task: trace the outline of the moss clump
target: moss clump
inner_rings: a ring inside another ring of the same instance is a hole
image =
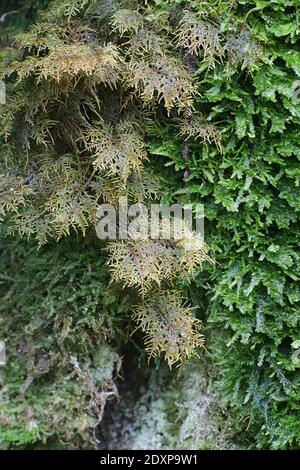
[[[115,350],[121,339],[119,333],[123,317],[127,310],[125,297],[119,299],[107,290],[107,273],[103,266],[103,257],[99,245],[91,240],[72,239],[44,248],[37,254],[35,246],[6,239],[1,241],[1,278],[0,291],[2,300],[0,310],[1,339],[5,337],[7,365],[1,368],[1,411],[0,420],[1,448],[20,448],[44,445],[72,448],[97,446],[97,427],[102,417],[106,401],[118,396],[114,381],[120,368],[121,360]]]

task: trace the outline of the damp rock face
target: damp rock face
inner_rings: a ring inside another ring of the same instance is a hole
[[[103,432],[103,444],[105,448],[122,450],[126,449],[145,450],[155,449],[159,450],[182,449],[192,450],[203,449],[231,449],[238,448],[239,444],[233,440],[236,431],[233,418],[227,405],[223,403],[215,389],[217,376],[215,372],[209,376],[202,361],[198,361],[194,366],[185,366],[178,372],[172,373],[163,368],[159,371],[152,371],[144,376],[141,370],[131,368],[129,372],[119,384],[119,401],[114,405],[108,404],[107,410],[101,428]],[[137,373],[141,379],[136,381]]]

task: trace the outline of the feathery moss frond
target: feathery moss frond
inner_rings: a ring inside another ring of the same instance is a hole
[[[209,68],[213,67],[214,63],[217,58],[222,59],[224,53],[219,34],[219,29],[212,23],[208,20],[198,16],[188,10],[184,15],[180,23],[180,27],[176,35],[177,44],[188,53],[197,55],[201,50],[203,53],[203,60],[208,62]]]
[[[126,33],[133,33],[131,32],[137,33],[143,26],[143,16],[137,11],[126,9],[119,9],[113,16],[112,21],[113,29],[119,32],[122,36]]]
[[[196,139],[200,139],[204,143],[214,144],[220,151],[222,147],[221,140],[221,134],[219,130],[213,125],[202,117],[199,117],[193,114],[189,119],[185,119],[181,128],[180,133],[186,140],[191,138]]]
[[[147,155],[145,149],[145,145],[138,131],[128,122],[118,124],[116,127],[99,123],[92,128],[88,129],[86,137],[87,143],[87,148],[92,154],[94,159],[93,164],[95,169],[105,173],[108,177],[119,176],[122,181],[126,182],[132,170],[139,175],[141,170],[143,161],[147,160]]]
[[[128,78],[127,79],[128,85],[134,87],[138,96],[140,96],[144,103],[150,105],[162,102],[169,113],[174,106],[180,111],[189,108],[193,108],[193,98],[197,92],[192,80],[191,76],[187,69],[177,60],[173,58],[165,56],[159,57],[155,56],[146,61],[134,61],[129,64]]]
[[[10,65],[7,74],[17,73],[19,80],[23,80],[34,73],[39,81],[50,79],[58,82],[67,78],[73,81],[79,75],[96,76],[98,84],[102,82],[112,87],[116,86],[120,71],[120,58],[117,47],[111,43],[104,46],[93,46],[85,44],[64,44],[52,49],[47,56],[41,58],[31,57],[22,62],[16,62]]]
[[[147,235],[143,238],[133,240],[135,233],[130,233],[131,240],[119,242],[110,242],[107,248],[109,255],[108,263],[113,281],[121,281],[124,286],[133,287],[137,287],[141,293],[143,295],[156,286],[160,286],[163,281],[171,281],[179,277],[185,279],[191,277],[201,266],[204,261],[214,262],[208,255],[208,249],[200,235],[195,235],[190,232],[178,240],[151,240]]]
[[[134,319],[138,324],[138,328],[146,334],[145,343],[150,358],[159,354],[163,353],[170,368],[173,364],[183,362],[193,356],[197,356],[197,349],[204,346],[204,338],[201,332],[201,322],[193,316],[193,308],[184,306],[182,298],[177,292],[169,291],[157,291],[148,296],[143,302],[135,308]]]

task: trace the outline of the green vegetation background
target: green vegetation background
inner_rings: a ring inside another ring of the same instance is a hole
[[[226,411],[233,417],[230,425],[238,432],[237,442],[244,434],[247,447],[262,449],[300,449],[300,364],[292,360],[293,344],[300,340],[299,231],[300,183],[300,105],[293,101],[294,85],[300,78],[299,0],[235,0],[232,10],[232,20],[247,28],[267,52],[266,58],[250,70],[239,65],[233,69],[221,62],[207,72],[198,64],[197,77],[200,94],[195,105],[222,131],[222,151],[212,146],[190,141],[189,178],[190,199],[205,204],[206,221],[205,234],[218,263],[215,267],[205,267],[186,291],[193,304],[200,305],[199,316],[205,323],[208,350],[204,358],[209,368],[213,362],[218,372],[213,380],[213,389],[231,406]],[[99,243],[91,233],[85,238],[73,236],[69,239],[47,245],[37,252],[35,245],[16,239],[2,237],[0,282],[1,302],[0,338],[7,338],[8,365],[0,369],[1,378],[0,446],[4,448],[55,447],[72,448],[93,446],[106,400],[118,395],[114,381],[130,330],[128,315],[130,304],[126,291],[107,291],[108,277]],[[169,202],[185,196],[182,189],[182,176],[187,164],[182,153],[182,140],[178,138],[175,125],[168,119],[149,130],[148,151],[166,177],[165,193]],[[44,7],[46,2],[1,2],[0,14],[15,9],[20,11],[0,24],[2,43],[0,57],[14,34],[28,27],[38,9]],[[156,361],[148,367],[163,376],[171,388],[177,372],[167,373],[162,362]],[[180,412],[167,403],[175,398],[169,391],[165,399],[166,417]],[[185,2],[156,0],[156,5],[163,11],[175,3],[184,8]],[[127,353],[139,356],[139,363],[145,368],[145,354],[141,345]],[[179,433],[179,427],[164,433],[165,446]],[[230,29],[230,22],[220,9],[220,30]],[[215,10],[221,2],[210,0],[207,4]],[[185,374],[177,386],[184,390]],[[203,363],[198,371],[203,374]]]

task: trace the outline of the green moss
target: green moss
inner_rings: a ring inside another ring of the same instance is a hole
[[[114,348],[123,342],[126,335],[121,332],[121,326],[127,307],[125,297],[121,299],[114,297],[113,291],[108,292],[107,272],[104,267],[103,258],[99,244],[81,239],[73,239],[36,251],[36,247],[7,239],[1,241],[1,278],[0,291],[2,296],[0,325],[1,338],[5,338],[7,363],[1,370],[1,447],[23,447],[51,442],[63,447],[96,446],[96,427],[102,415],[106,401],[118,396],[113,380],[120,366],[120,360]]]
[[[196,363],[178,379],[166,372],[158,359],[134,408],[134,423],[126,423],[122,445],[136,447],[176,448],[179,442],[182,447],[203,449],[248,446],[263,449],[299,449],[300,389],[299,366],[292,358],[294,342],[299,340],[300,313],[299,268],[299,208],[300,105],[295,98],[295,87],[300,75],[298,0],[245,0],[227,1],[211,0],[207,2],[188,2],[193,12],[205,18],[204,37],[208,26],[215,42],[222,47],[222,55],[210,54],[209,42],[198,48],[191,64],[199,93],[194,102],[199,134],[203,141],[189,138],[183,153],[182,123],[176,113],[169,115],[158,105],[155,120],[143,127],[151,160],[151,171],[163,177],[164,202],[188,202],[204,204],[206,217],[206,241],[212,248],[218,263],[214,268],[206,266],[193,283],[182,282],[181,286],[205,323],[210,360],[214,360],[221,375],[210,380]],[[127,336],[127,314],[137,295],[111,288],[101,247],[93,238],[70,237],[68,241],[47,245],[37,254],[34,247],[16,240],[2,241],[1,278],[1,337],[6,338],[8,364],[1,370],[3,411],[0,416],[2,447],[85,447],[97,444],[97,429],[105,400],[116,395],[113,379],[119,364],[118,353]],[[31,124],[32,113],[52,128],[53,108],[47,116],[23,102],[24,89],[20,88],[20,95],[15,96],[3,127],[22,137],[10,149],[4,144],[1,150],[2,160],[18,169],[21,161],[24,166],[24,179],[17,170],[14,181],[18,188],[21,180],[26,199],[29,181],[35,191],[37,182],[28,170],[28,154],[15,152],[15,145],[23,141],[28,152],[34,148],[33,165],[39,166],[44,127]],[[108,20],[101,29],[101,21],[120,6],[118,2],[94,2],[87,8],[87,2],[67,1],[54,3],[56,11],[89,24],[96,30],[96,36],[82,35],[83,51],[110,34]],[[80,112],[73,117],[76,124],[65,138],[62,131],[71,120],[63,113],[63,126],[55,128],[54,154],[60,158],[67,148],[70,155],[65,155],[66,180],[72,181],[76,165],[78,181],[92,182],[89,156],[82,171],[83,160],[73,158],[73,151],[82,136],[86,115]],[[143,17],[149,27],[162,11],[170,13],[170,30],[165,30],[164,15],[159,15],[162,41],[176,30],[187,7],[185,1],[156,0],[147,4],[157,6]],[[84,75],[67,107],[78,110],[78,99],[89,97],[89,114],[94,118],[95,94],[86,91],[91,76]],[[24,206],[21,192],[17,201],[25,215],[23,233],[33,232],[31,205]],[[7,22],[5,45],[10,44],[13,31],[23,30],[31,18],[24,18],[24,25],[19,27]],[[57,204],[57,186],[60,180],[41,174],[51,188],[51,201]],[[107,176],[93,183],[103,191],[121,186],[107,180]],[[134,95],[134,110],[128,109],[129,116],[140,113],[142,95]],[[1,63],[10,62],[15,50],[1,51]],[[49,229],[46,222],[36,228],[43,242]],[[107,113],[107,97],[103,95],[104,116],[114,121],[116,115]],[[69,232],[63,224],[56,224],[52,225],[60,236]],[[89,409],[90,394],[96,394],[97,409]],[[127,409],[126,400],[123,409],[115,415],[121,424]],[[122,37],[118,37],[118,46],[128,59]],[[36,204],[44,208],[44,199],[38,192]],[[23,132],[24,111],[28,119],[27,132]],[[11,175],[8,171],[5,188],[11,188]],[[33,61],[37,68],[46,57],[41,56]],[[181,48],[171,52],[181,61]],[[53,155],[49,151],[48,167],[53,167]],[[112,440],[115,432],[119,443],[119,430],[110,429]],[[25,84],[30,92],[33,83],[30,78]],[[213,384],[219,378],[219,391]],[[57,21],[57,16],[51,15],[50,21]],[[144,361],[144,351],[137,352]],[[82,202],[90,208],[88,198]],[[47,39],[54,48],[51,35]],[[83,68],[89,72],[89,62]],[[79,188],[71,185],[71,192]]]
[[[209,145],[189,143],[189,195],[184,191],[178,191],[183,170],[187,165],[182,154],[181,142],[177,142],[171,126],[152,131],[153,139],[149,146],[152,153],[169,165],[171,159],[174,177],[167,182],[167,200],[176,201],[179,194],[183,200],[204,203],[206,218],[206,241],[213,248],[218,264],[216,269],[203,271],[188,295],[203,308],[202,318],[206,318],[212,339],[210,350],[222,373],[220,391],[240,413],[245,427],[252,432],[254,447],[278,449],[299,448],[300,390],[299,370],[292,360],[293,349],[292,343],[299,338],[300,315],[299,266],[299,177],[300,137],[299,126],[300,108],[293,98],[294,84],[299,77],[299,14],[297,1],[258,2],[254,1],[237,1],[231,17],[237,24],[247,18],[247,29],[260,41],[264,52],[262,61],[254,64],[251,72],[242,70],[240,64],[221,64],[208,74],[198,70],[199,90],[202,96],[198,100],[197,111],[206,110],[210,119],[222,128],[222,152]]]

